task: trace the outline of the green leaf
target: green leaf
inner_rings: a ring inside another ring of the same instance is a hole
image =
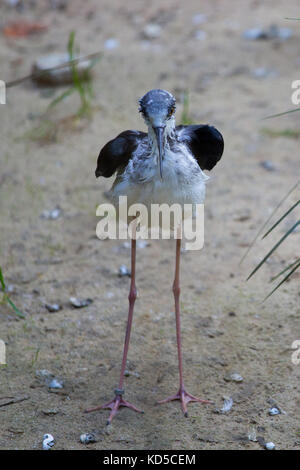
[[[0,268],[0,282],[1,286],[4,296],[4,301],[8,302],[12,307],[17,315],[21,318],[25,318],[24,314],[18,309],[8,296],[5,291],[5,287],[6,288],[4,279],[1,267]]]
[[[289,111],[279,113],[272,115],[262,118],[262,120],[265,120],[285,115],[299,111],[300,111],[300,108],[295,108],[297,109],[287,110]]]
[[[186,89],[184,92],[183,103],[183,109],[181,119],[181,124],[184,125],[189,125],[193,122],[190,116],[189,109],[189,104],[190,102],[189,97],[189,93]]]
[[[284,219],[288,214],[294,210],[296,206],[300,203],[300,198],[283,216],[279,219],[278,220],[265,234],[262,238],[263,239]]]
[[[293,262],[289,264],[289,265],[276,275],[271,278],[271,282],[272,282],[282,275],[283,274],[289,269],[293,267],[295,265],[300,261],[300,258],[297,259]]]
[[[295,229],[300,223],[300,220],[296,222],[285,234],[273,247],[263,259],[250,274],[247,279],[248,281],[258,270],[266,261],[272,254],[281,244]]]
[[[268,224],[269,222],[277,211],[289,196],[299,185],[300,183],[300,179],[288,192],[282,199],[274,209],[270,215],[260,229],[250,244],[249,248],[247,249],[245,253],[242,257],[239,263],[240,264],[241,264],[248,254],[254,245],[259,236],[263,231]]]
[[[23,319],[25,318],[25,316],[15,305],[8,296],[7,299],[7,301],[11,306],[15,312],[17,316],[18,316]]]
[[[0,268],[0,281],[3,293],[4,291],[5,293],[5,284],[3,276],[1,266]]]
[[[283,283],[287,281],[292,274],[300,267],[300,260],[298,260],[298,263],[296,265],[284,278],[267,296],[268,297],[265,297],[264,301],[268,299]]]
[[[60,102],[69,96],[75,91],[76,91],[75,87],[72,87],[70,88],[61,94],[52,101],[51,102],[48,107],[48,109],[52,108],[58,104]]]

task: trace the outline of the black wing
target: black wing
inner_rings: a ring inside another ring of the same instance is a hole
[[[224,143],[222,135],[217,129],[212,126],[206,125],[189,125],[185,126],[176,126],[177,137],[179,141],[186,142],[202,170],[211,170],[221,158],[224,148]]]
[[[133,153],[141,141],[146,135],[145,133],[139,131],[127,130],[118,135],[116,138],[108,142],[101,150],[97,162],[97,167],[95,173],[96,177],[102,176],[105,177],[111,177],[120,167],[126,167]]]

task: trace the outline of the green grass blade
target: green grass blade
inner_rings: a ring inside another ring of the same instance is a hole
[[[270,115],[266,117],[262,118],[262,120],[265,120],[270,119],[276,117],[282,116],[292,113],[300,111],[300,108],[296,108],[296,109],[289,110],[285,112],[278,113],[273,115]]]
[[[265,298],[264,301],[268,299],[283,283],[287,281],[292,274],[300,267],[300,261],[298,260],[299,261],[296,265],[285,277]]]
[[[277,226],[278,226],[283,219],[291,212],[295,209],[295,208],[300,202],[300,198],[283,216],[279,219],[278,220],[265,234],[262,238],[263,239]]]
[[[184,125],[189,125],[193,122],[190,116],[189,107],[190,102],[189,97],[189,93],[186,89],[184,92],[183,103],[183,108],[181,118],[181,124]]]
[[[283,274],[288,270],[290,269],[300,261],[300,258],[297,259],[293,262],[289,264],[289,265],[276,275],[271,278],[270,282],[272,282],[282,275]]]
[[[25,319],[25,315],[19,310],[11,300],[9,297],[6,297],[7,302],[10,304],[17,316],[18,316],[23,319]]]
[[[300,179],[288,192],[282,199],[275,208],[267,219],[266,221],[259,230],[257,234],[250,244],[250,245],[243,256],[242,257],[239,263],[240,264],[241,264],[248,254],[254,245],[258,238],[274,215],[281,206],[294,190],[299,186],[300,182]]]
[[[0,281],[3,293],[4,291],[5,293],[5,284],[3,276],[1,266],[0,268]]]
[[[248,281],[258,270],[266,261],[281,244],[295,229],[300,223],[300,220],[295,223],[273,247],[267,254],[263,259],[255,268],[250,274],[247,279]]]
[[[8,302],[11,306],[15,312],[19,317],[24,319],[25,317],[25,316],[15,305],[8,296],[5,291],[6,288],[4,279],[1,267],[0,268],[0,282],[1,286],[4,296],[4,301]]]
[[[50,109],[52,108],[69,96],[75,91],[75,87],[72,87],[70,88],[61,94],[56,98],[49,104],[48,109]]]
[[[75,38],[75,32],[73,31],[71,31],[69,36],[67,48],[70,58],[70,60],[73,60],[74,42]]]

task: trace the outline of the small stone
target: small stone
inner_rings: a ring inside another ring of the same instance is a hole
[[[268,412],[270,416],[273,416],[281,414],[281,410],[280,409],[276,407],[273,407],[269,409]]]
[[[282,41],[284,41],[288,39],[292,36],[292,32],[291,29],[287,28],[280,28],[275,25],[271,25],[268,29],[256,28],[251,28],[245,31],[243,35],[245,39],[252,40],[267,40],[278,39]]]
[[[232,373],[224,377],[225,381],[231,382],[229,381],[236,382],[238,383],[243,381],[243,377],[239,374],[237,373]]]
[[[56,379],[55,378],[51,380],[48,386],[50,387],[48,388],[55,389],[62,389],[63,387],[62,383],[61,383]]]
[[[58,207],[54,208],[56,209],[50,210],[44,210],[41,215],[41,219],[42,218],[50,220],[55,220],[59,218],[61,214],[61,209]]]
[[[251,73],[253,77],[259,79],[269,77],[273,77],[277,75],[277,73],[275,70],[266,68],[264,67],[260,67],[253,69]]]
[[[139,249],[143,249],[151,245],[150,244],[148,241],[144,240],[137,240],[136,244]]]
[[[263,39],[264,37],[264,31],[260,28],[253,28],[246,30],[243,34],[244,39],[253,40]]]
[[[119,47],[119,41],[115,38],[110,38],[106,40],[104,44],[105,49],[110,50],[114,49],[118,47]]]
[[[256,442],[257,442],[257,437],[255,428],[252,428],[250,432],[248,433],[248,437],[249,441]]]
[[[13,286],[15,285],[9,284],[11,285],[7,285],[5,288],[5,292],[10,293],[12,293],[13,292],[15,287]]]
[[[47,410],[42,410],[43,414],[47,416],[53,416],[59,413],[59,411],[55,409],[51,409]]]
[[[216,409],[215,412],[218,413],[222,414],[226,413],[230,411],[233,405],[233,399],[230,397],[223,396],[224,400],[224,401],[223,405],[221,409]]]
[[[121,265],[118,271],[118,273],[119,277],[123,277],[127,276],[130,277],[131,275],[130,271],[128,269],[125,265]]]
[[[194,24],[196,25],[204,23],[207,21],[207,15],[203,14],[202,14],[198,13],[200,14],[195,14],[192,18],[193,25]]]
[[[45,308],[51,313],[57,312],[61,310],[63,308],[58,304],[45,304]]]
[[[43,440],[42,444],[43,450],[49,450],[54,446],[55,440],[54,442],[54,437],[50,434],[46,434],[43,436]]]
[[[262,161],[260,162],[261,168],[262,166],[265,170],[270,171],[275,171],[276,169],[275,165],[270,161],[268,160],[264,160],[266,161]]]
[[[124,376],[127,377],[133,376],[139,379],[140,378],[140,374],[138,372],[126,370],[124,372]]]
[[[51,54],[38,58],[34,63],[32,68],[33,80],[39,82],[53,85],[73,83],[73,77],[72,68],[69,64],[61,68],[55,68],[53,67],[58,67],[70,61],[69,54]],[[87,59],[77,62],[76,68],[78,72],[79,78],[86,78],[90,73],[92,61]],[[78,59],[80,56],[74,56],[74,59]],[[53,68],[53,70],[47,70]]]
[[[275,444],[272,442],[269,442],[265,443],[265,448],[268,450],[274,450],[275,448]]]
[[[83,433],[85,434],[81,434],[80,438],[80,442],[84,444],[94,443],[98,441],[97,440],[94,434],[90,433]]]
[[[158,38],[161,34],[161,26],[157,24],[153,23],[150,23],[146,25],[142,33],[145,38],[151,40]]]
[[[70,300],[71,305],[75,308],[82,308],[86,307],[92,303],[93,301],[94,300],[87,298],[89,299],[78,299],[74,297],[70,297],[69,302]]]

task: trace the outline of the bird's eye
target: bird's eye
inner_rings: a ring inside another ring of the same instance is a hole
[[[169,118],[174,114],[175,110],[175,105],[173,105],[169,110],[168,114],[168,118]]]

